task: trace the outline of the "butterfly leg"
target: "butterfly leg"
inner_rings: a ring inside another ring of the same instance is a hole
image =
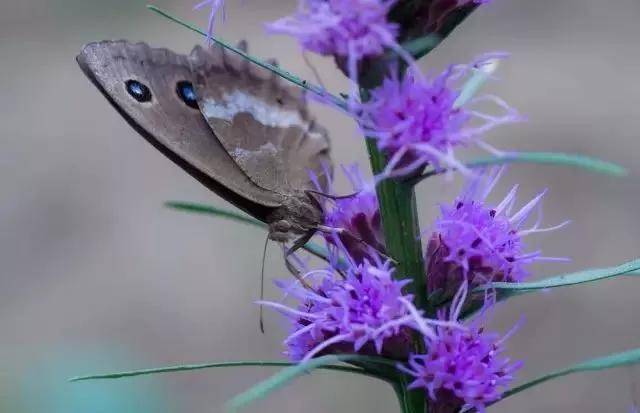
[[[335,200],[348,199],[356,196],[360,194],[361,191],[358,191],[351,194],[343,195],[337,196],[339,195],[334,195],[321,192],[313,190],[308,190],[304,191],[308,194],[311,194],[320,196],[324,198]]]
[[[249,52],[248,51],[248,42],[245,40],[247,39],[241,39],[235,47],[245,53]]]
[[[304,247],[307,243],[313,236],[316,232],[312,230],[313,231],[309,231],[294,241],[293,245],[285,251],[285,259],[287,258],[298,250]]]
[[[246,39],[242,39],[237,43],[236,48],[245,53],[248,53],[248,43]],[[276,67],[280,66],[279,65],[277,60],[273,58],[268,58],[270,59],[266,59],[266,63]]]
[[[300,272],[290,260],[290,256],[300,249],[305,246],[308,241],[313,237],[315,231],[310,231],[299,238],[295,240],[292,246],[285,250],[284,257],[287,268],[292,274],[304,287],[308,289],[312,289],[312,288],[305,279],[301,276]]]

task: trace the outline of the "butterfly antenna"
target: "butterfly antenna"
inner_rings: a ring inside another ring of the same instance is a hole
[[[264,295],[265,273],[265,265],[267,249],[269,239],[268,236],[265,240],[263,251],[261,272],[260,281],[260,301],[264,301]],[[261,303],[259,306],[259,327],[262,334],[266,333],[265,332],[264,325],[264,308]]]
[[[318,71],[314,65],[312,63],[309,58],[308,54],[304,51],[303,50],[302,55],[303,59],[307,67],[311,70],[316,81],[321,87],[323,90],[327,90],[322,80]]]

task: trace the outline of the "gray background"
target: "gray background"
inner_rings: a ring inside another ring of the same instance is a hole
[[[258,333],[255,305],[264,233],[232,223],[163,209],[164,200],[177,199],[225,205],[139,138],[86,80],[72,60],[84,42],[106,38],[141,40],[186,52],[200,38],[146,11],[142,1],[52,0],[3,0],[0,5],[0,266],[0,411],[59,412],[199,412],[220,411],[225,400],[269,374],[268,370],[244,369],[172,375],[113,383],[67,384],[64,379],[76,374],[215,360],[279,358],[283,327],[279,318],[269,313],[267,335]],[[499,129],[486,138],[498,148],[569,151],[595,155],[630,167],[628,178],[616,179],[558,167],[515,166],[494,195],[497,200],[512,183],[521,182],[523,201],[543,188],[551,189],[545,203],[545,221],[551,225],[569,217],[574,223],[565,230],[529,239],[532,249],[541,246],[547,254],[573,257],[572,263],[536,266],[536,277],[593,266],[608,266],[639,256],[640,224],[637,218],[640,166],[637,156],[640,121],[640,24],[639,0],[497,0],[474,15],[423,64],[439,70],[449,63],[467,61],[485,51],[504,50],[513,53],[489,88],[526,114],[529,122]],[[623,279],[515,299],[499,309],[491,325],[504,331],[523,316],[526,322],[509,344],[512,354],[527,361],[520,380],[590,357],[640,346],[639,281]],[[640,370],[623,369],[567,378],[540,386],[490,409],[496,412],[626,412],[632,403],[632,386],[640,380]],[[301,379],[250,410],[274,412],[397,412],[393,393],[387,386],[362,378],[322,373]],[[294,9],[294,0],[228,0],[228,20],[219,30],[226,39],[248,38],[257,56],[277,56],[285,67],[310,78],[293,40],[263,35],[262,24]],[[327,108],[316,108],[322,122],[331,126],[336,163],[367,160],[352,123]],[[425,228],[435,212],[435,204],[453,198],[459,185],[437,180],[420,187],[419,195]],[[164,0],[156,3],[203,25],[207,14],[192,12],[190,1]],[[312,58],[326,82],[335,91],[347,86],[327,59]],[[266,267],[270,278],[284,275],[277,247],[272,245]],[[278,297],[271,286],[267,296]]]

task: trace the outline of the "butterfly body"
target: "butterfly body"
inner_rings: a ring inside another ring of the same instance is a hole
[[[84,73],[134,129],[166,156],[215,193],[256,218],[269,224],[269,238],[283,242],[315,232],[323,221],[322,207],[308,191],[324,187],[330,177],[331,167],[327,134],[308,113],[303,93],[299,90],[284,84],[271,72],[217,46],[207,49],[197,46],[188,57],[165,49],[152,48],[145,44],[122,41],[103,41],[86,45],[76,59]],[[315,184],[309,175],[316,176]]]
[[[273,241],[285,242],[297,237],[315,233],[322,225],[324,221],[324,213],[321,206],[311,193],[300,193],[284,198],[281,206],[273,210],[266,220],[269,225],[269,236]]]

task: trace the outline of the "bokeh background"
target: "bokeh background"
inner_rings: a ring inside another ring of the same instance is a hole
[[[199,37],[148,12],[140,0],[1,0],[0,13],[0,412],[221,412],[223,402],[273,371],[250,368],[167,375],[112,382],[69,384],[65,380],[73,375],[214,360],[279,359],[284,323],[268,313],[266,335],[258,333],[256,305],[264,233],[235,223],[171,211],[162,206],[165,200],[187,200],[226,206],[225,202],[211,194],[136,135],[84,77],[73,60],[83,43],[106,38],[128,38],[187,52]],[[532,247],[542,247],[548,255],[570,256],[573,262],[535,267],[537,277],[595,266],[608,266],[639,256],[640,134],[640,2],[636,0],[497,0],[477,12],[423,64],[439,70],[449,63],[467,61],[486,51],[504,50],[513,53],[487,90],[499,95],[526,114],[529,122],[495,131],[487,140],[500,148],[581,152],[627,165],[631,175],[621,180],[572,169],[535,166],[514,166],[494,195],[499,198],[512,183],[521,182],[523,200],[548,187],[545,221],[551,225],[569,217],[574,223],[562,231],[530,239]],[[520,380],[587,358],[640,346],[640,284],[630,278],[518,298],[499,308],[491,326],[505,331],[524,315],[525,323],[509,344],[514,356],[527,361]],[[570,377],[545,384],[495,406],[492,412],[627,412],[640,379],[640,370],[622,369]],[[397,412],[393,391],[382,384],[358,377],[321,373],[306,377],[250,409],[257,412]],[[229,40],[248,39],[255,55],[278,58],[283,66],[311,78],[292,40],[264,35],[262,24],[294,9],[295,0],[228,0],[228,19],[218,32]],[[330,126],[337,164],[367,160],[353,124],[327,108],[315,108],[323,123]],[[453,198],[460,183],[436,179],[419,187],[424,227],[429,224],[437,203]],[[193,12],[189,0],[159,0],[156,4],[204,26],[207,14]],[[343,91],[347,84],[326,59],[312,58],[328,87]],[[270,246],[266,270],[270,278],[285,275],[277,245]],[[269,286],[267,297],[278,297],[277,290]]]

